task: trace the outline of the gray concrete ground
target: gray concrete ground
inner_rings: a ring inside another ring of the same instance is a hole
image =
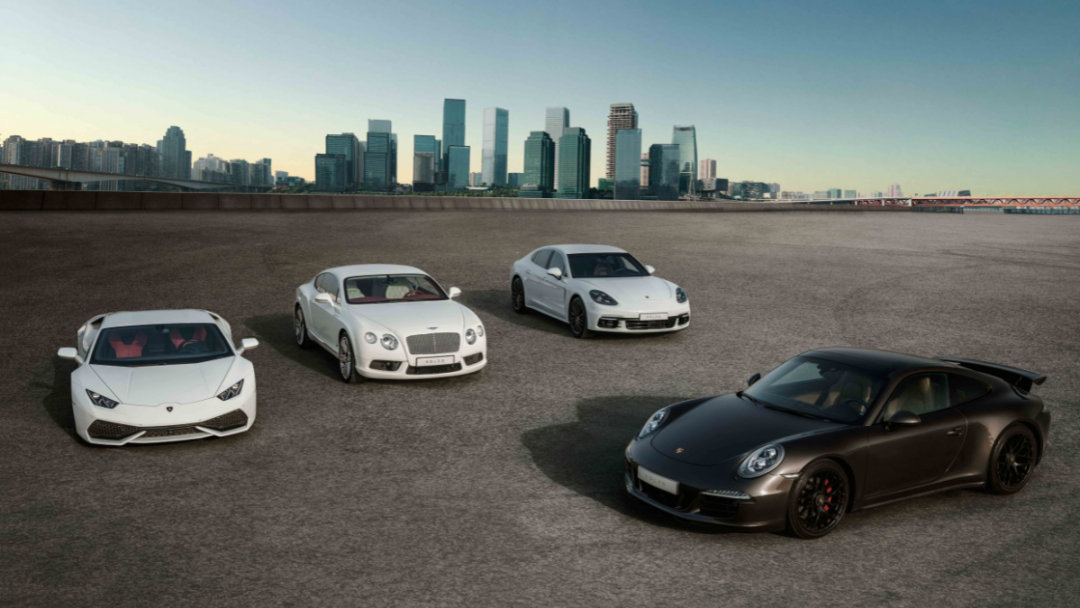
[[[332,214],[6,214],[0,217],[0,298],[4,352],[0,368],[0,606],[442,606],[793,605],[850,606],[1062,606],[1079,597],[1080,375],[1080,217],[906,214],[370,213]],[[810,543],[775,534],[730,534],[680,525],[622,496],[621,449],[651,411],[674,400],[738,390],[749,373],[767,370],[802,350],[835,345],[875,347],[927,355],[949,354],[1012,364],[1046,373],[1050,380],[1038,390],[1054,414],[1050,450],[1028,488],[1012,498],[961,490],[849,515],[833,535]],[[69,364],[54,357],[57,347],[73,345],[77,327],[99,311],[192,306],[217,311],[232,322],[237,337],[258,337],[264,345],[250,353],[260,382],[259,418],[251,433],[220,440],[117,449],[88,447],[71,434]],[[491,366],[478,375],[445,381],[349,386],[337,381],[331,356],[293,347],[289,314],[294,287],[330,265],[384,261],[417,265],[463,293],[489,329]],[[689,331],[666,336],[573,340],[564,326],[537,315],[518,317],[509,310],[507,276],[511,262],[536,246],[558,242],[602,242],[625,247],[689,291],[695,318]]]

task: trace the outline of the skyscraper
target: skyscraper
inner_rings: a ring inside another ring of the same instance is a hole
[[[440,154],[435,136],[429,135],[414,135],[413,189],[418,192],[434,190],[435,172],[437,168],[436,160]]]
[[[508,134],[508,111],[500,108],[486,108],[484,112],[483,141],[482,154],[482,181],[490,186],[501,186],[506,184],[507,168]]]
[[[555,164],[554,185],[555,190],[559,188],[559,154],[560,138],[570,126],[570,113],[567,107],[548,107],[546,111],[544,132],[547,132],[554,143]]]
[[[398,145],[397,134],[392,132],[392,120],[369,119],[369,127],[368,132],[386,133],[390,135],[389,142],[389,156],[388,189],[392,189],[393,185],[397,184],[397,155]]]
[[[699,163],[698,179],[711,179],[716,177],[716,170],[717,164],[715,160],[711,159],[702,159]]]
[[[507,180],[507,187],[513,187],[520,188],[524,183],[524,173],[508,173]]]
[[[171,126],[167,131],[162,141],[162,172],[164,177],[183,179],[190,179],[191,167],[190,154],[186,149],[186,139],[182,130],[176,126]]]
[[[640,198],[641,174],[642,130],[636,129],[621,129],[616,133],[615,142],[615,181],[613,197],[617,200],[636,200]]]
[[[343,133],[338,135],[332,134],[326,135],[326,155],[341,154],[346,157],[346,182],[345,189],[350,190],[355,190],[359,188],[359,183],[363,180],[360,171],[361,164],[360,151],[360,140],[352,133]]]
[[[649,187],[652,195],[656,196],[657,200],[674,201],[679,199],[680,169],[680,153],[679,146],[675,144],[653,144],[650,148],[649,155],[650,159],[649,182]]]
[[[315,167],[316,182],[314,190],[324,192],[343,192],[346,188],[348,158],[343,154],[316,154]]]
[[[394,146],[389,132],[367,132],[367,144],[364,156],[364,190],[383,191],[389,191],[393,185],[392,166],[392,154]]]
[[[611,180],[617,180],[616,176],[617,134],[618,130],[625,130],[638,129],[638,115],[632,103],[613,103],[610,107],[608,122],[606,169],[606,179]]]
[[[679,145],[679,194],[688,193],[696,182],[698,165],[696,138],[696,130],[694,126],[674,126],[672,144]]]
[[[448,148],[447,157],[447,183],[446,187],[447,191],[453,192],[465,189],[468,184],[470,164],[470,156],[471,152],[469,146],[459,146],[455,145]]]
[[[449,158],[449,147],[454,146],[465,146],[465,121],[466,101],[461,99],[444,99],[442,145],[442,150],[444,161]],[[443,169],[448,170],[448,167]]]
[[[558,162],[561,184],[557,192],[557,198],[566,199],[589,199],[590,187],[591,141],[582,127],[571,127],[566,130],[560,139],[559,145],[560,149]]]
[[[887,196],[889,198],[902,198],[903,196],[901,188],[899,184],[893,184],[888,187]]]
[[[554,185],[555,155],[555,143],[546,131],[533,131],[525,141],[523,182],[519,190],[519,198],[550,198]]]
[[[640,182],[647,191],[650,181],[650,155],[648,151],[641,154],[641,163],[640,161],[641,173]]]

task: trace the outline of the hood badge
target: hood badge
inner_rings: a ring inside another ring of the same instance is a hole
[[[166,408],[167,412],[172,412],[173,410],[173,406],[167,406]]]
[[[680,447],[678,448],[677,448],[675,452],[677,453],[681,453],[684,452],[684,448]]]

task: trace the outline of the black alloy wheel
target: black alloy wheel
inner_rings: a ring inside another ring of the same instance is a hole
[[[802,473],[794,485],[789,499],[788,516],[788,530],[794,535],[804,539],[813,539],[823,537],[832,531],[839,523],[846,511],[849,495],[849,483],[847,475],[840,465],[830,459],[809,465]]]
[[[588,318],[586,309],[582,300],[578,297],[574,297],[570,302],[568,319],[572,335],[577,338],[588,338],[591,332],[588,328]]]
[[[294,311],[294,329],[295,339],[298,346],[303,349],[308,349],[312,347],[312,342],[307,332],[306,323],[302,309],[298,303]]]
[[[525,303],[525,294],[523,284],[520,278],[516,277],[512,280],[511,291],[511,297],[513,310],[519,314],[527,314],[529,311]]]
[[[990,490],[998,494],[1012,494],[1022,489],[1029,480],[1037,460],[1037,446],[1035,438],[1031,430],[1022,424],[1007,428],[998,439],[991,456],[988,485]]]

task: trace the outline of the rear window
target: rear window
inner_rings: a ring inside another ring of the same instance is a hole
[[[978,380],[965,376],[957,374],[948,374],[949,382],[949,396],[950,406],[954,406],[969,402],[985,395],[990,392],[991,388],[986,384]]]
[[[91,364],[121,366],[134,366],[197,363],[232,355],[231,350],[217,326],[211,323],[192,324],[168,324],[116,327],[102,330],[94,348]]]

